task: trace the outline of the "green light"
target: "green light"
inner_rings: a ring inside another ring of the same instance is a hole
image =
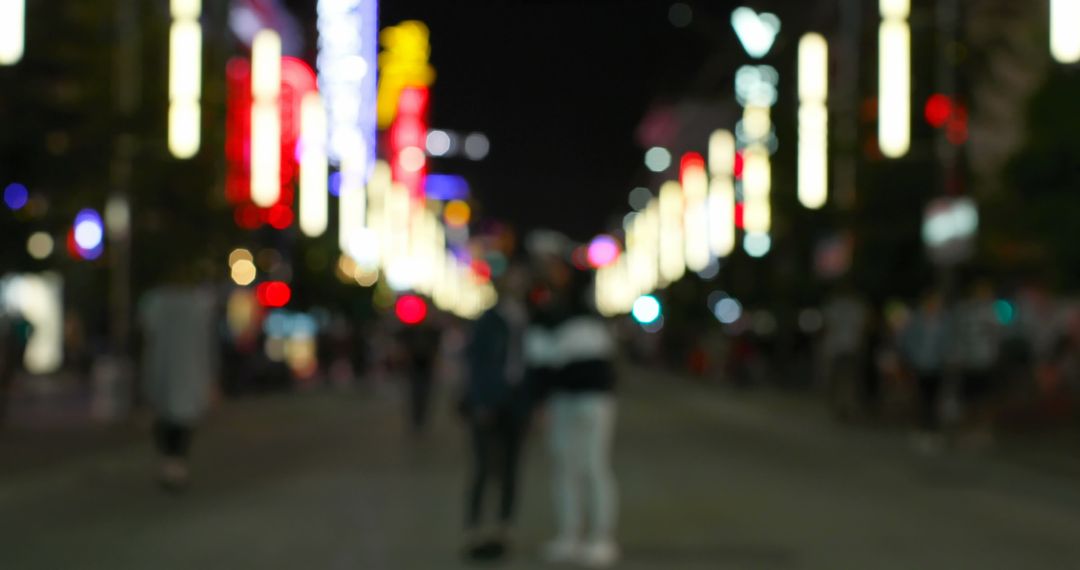
[[[1011,324],[1015,316],[1015,308],[1008,300],[1000,299],[994,302],[994,311],[1000,323],[1004,325],[1008,325]]]

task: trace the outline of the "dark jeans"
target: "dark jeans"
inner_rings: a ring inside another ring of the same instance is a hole
[[[920,412],[920,428],[930,431],[937,431],[940,426],[939,410],[940,396],[942,388],[942,375],[939,373],[919,372],[918,377]]]
[[[433,371],[429,369],[422,369],[411,372],[409,376],[410,402],[410,416],[411,426],[414,431],[421,431],[426,427],[429,413],[431,396],[433,385]]]
[[[524,420],[512,411],[505,410],[495,413],[483,423],[474,413],[469,419],[472,443],[473,461],[472,475],[469,485],[466,523],[468,528],[475,529],[481,524],[485,490],[491,478],[497,478],[501,484],[500,494],[499,521],[505,525],[513,521],[517,490],[518,466],[524,431]]]
[[[183,459],[187,457],[190,447],[193,430],[191,426],[167,420],[158,419],[154,425],[154,438],[158,450],[164,457]]]

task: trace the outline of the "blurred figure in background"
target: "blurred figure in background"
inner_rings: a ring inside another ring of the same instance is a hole
[[[414,435],[419,435],[424,431],[427,425],[434,382],[435,368],[440,346],[441,332],[437,324],[433,322],[433,316],[429,315],[422,322],[412,325],[406,325],[398,332],[398,340],[404,352],[405,360],[404,364],[409,393],[409,422]]]
[[[995,401],[997,395],[999,375],[997,371],[1003,328],[994,306],[995,300],[993,287],[989,282],[981,281],[974,285],[970,296],[956,308],[953,348],[954,358],[962,379],[962,391],[965,403],[968,407],[968,416],[973,426],[972,442],[980,446],[992,443],[992,429]]]
[[[22,369],[27,345],[34,328],[23,315],[16,311],[6,313],[0,313],[0,429],[6,424],[16,374]]]
[[[614,537],[618,507],[618,496],[611,460],[616,418],[614,355],[614,343],[604,321],[589,308],[589,290],[585,272],[576,272],[560,259],[552,257],[543,269],[551,294],[538,296],[547,301],[537,309],[536,316],[526,335],[527,360],[545,384],[543,390],[549,393],[550,442],[554,467],[554,493],[557,523],[557,537],[545,547],[544,555],[552,563],[576,562],[591,567],[607,567],[617,562],[619,551]]]
[[[525,267],[511,265],[497,283],[499,300],[497,305],[483,314],[476,323],[465,351],[468,369],[460,410],[471,432],[472,470],[467,492],[466,536],[466,554],[473,559],[491,559],[503,557],[509,544],[515,513],[520,454],[531,408],[532,398],[525,384],[524,336],[529,320],[524,301],[529,277]],[[492,479],[498,479],[501,485],[499,498],[498,527],[493,533],[485,534],[482,526],[484,495]]]
[[[823,342],[825,377],[827,384],[830,407],[838,419],[847,420],[853,418],[863,411],[864,385],[862,375],[865,371],[864,363],[866,342],[865,336],[869,319],[867,306],[851,286],[845,285],[825,304],[823,312],[825,328]]]
[[[146,398],[155,415],[154,436],[158,451],[161,456],[160,483],[168,490],[179,490],[185,488],[189,479],[188,456],[194,430],[208,407],[218,365],[215,319],[216,305],[212,290],[192,284],[183,274],[178,274],[171,282],[148,292],[138,307],[143,334],[142,373]]]
[[[919,428],[915,443],[920,451],[930,453],[940,451],[943,444],[940,433],[941,398],[950,331],[949,323],[941,295],[934,291],[924,296],[919,307],[913,314],[900,340],[902,356],[907,366],[916,377],[918,390]]]

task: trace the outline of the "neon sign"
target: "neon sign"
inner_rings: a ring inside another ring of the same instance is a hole
[[[318,13],[319,51],[317,59],[318,78],[328,117],[328,155],[333,164],[339,164],[346,156],[363,158],[357,166],[365,182],[370,175],[376,156],[376,113],[377,91],[376,75],[377,39],[377,0],[319,0],[317,8]]]

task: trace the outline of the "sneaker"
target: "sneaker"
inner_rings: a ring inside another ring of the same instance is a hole
[[[164,491],[174,493],[178,493],[186,490],[189,478],[189,472],[185,462],[178,459],[167,459],[162,463],[158,481]]]
[[[545,562],[560,564],[574,562],[580,559],[582,551],[582,547],[577,541],[570,539],[563,539],[559,538],[549,543],[544,547],[542,555]]]
[[[619,549],[613,542],[605,541],[590,544],[581,549],[578,559],[579,564],[588,568],[607,568],[612,566],[619,561]]]

